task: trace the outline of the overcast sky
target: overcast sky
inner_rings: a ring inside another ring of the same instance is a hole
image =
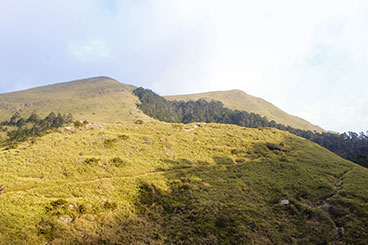
[[[301,117],[328,130],[343,131],[366,131],[368,127],[368,100],[366,95],[368,90],[368,0],[256,0],[57,0],[0,0],[0,93],[8,92],[48,84],[102,75],[114,78],[122,82],[150,88],[162,95],[190,93],[218,90],[240,89],[250,94],[265,99],[287,112]]]

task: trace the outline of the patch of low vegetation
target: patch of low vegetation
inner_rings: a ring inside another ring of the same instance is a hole
[[[109,210],[109,209],[113,210],[117,208],[118,206],[116,202],[109,201],[105,201],[104,205],[102,206],[106,209]]]
[[[145,122],[142,120],[137,120],[136,119],[135,124],[141,125]]]
[[[92,165],[97,165],[100,161],[100,159],[93,157],[91,158],[86,158],[84,161],[85,164]]]
[[[113,147],[113,146],[117,141],[117,139],[105,139],[104,142],[104,146],[109,148]]]
[[[111,159],[111,163],[116,167],[121,167],[125,165],[126,163],[127,165],[127,162],[119,157],[115,157]]]
[[[122,134],[123,135],[119,135],[118,138],[124,141],[126,141],[130,138],[129,137],[128,135]]]
[[[74,121],[73,125],[75,126],[73,127],[80,128],[85,126],[85,124],[79,120],[75,120],[77,121]]]

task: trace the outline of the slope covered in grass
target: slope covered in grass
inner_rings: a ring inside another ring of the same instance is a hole
[[[63,114],[71,113],[75,119],[105,122],[114,122],[138,119],[143,119],[147,120],[150,118],[142,114],[136,107],[137,99],[131,92],[135,86],[126,85],[107,77],[92,78],[46,86],[31,89],[12,93],[0,94],[0,121],[8,120],[17,110],[24,117],[29,116],[32,112],[36,112],[39,116],[43,117],[47,116],[50,112],[59,112]]]
[[[148,120],[149,118],[136,109],[137,97],[131,93],[136,88],[130,85],[126,85],[107,77],[96,77],[92,78],[46,86],[10,93],[0,94],[0,121],[7,120],[17,111],[24,117],[29,116],[32,112],[36,112],[42,117],[46,116],[52,111],[66,114],[70,113],[77,119],[86,119],[92,121],[98,121],[107,123],[123,121],[129,121],[133,119],[143,119]],[[227,107],[231,109],[251,112],[265,116],[270,120],[274,120],[279,123],[296,128],[321,132],[323,131],[321,128],[302,119],[288,114],[263,99],[249,95],[239,90],[213,92],[187,95],[165,96],[170,100],[196,100],[200,99],[220,101]]]
[[[353,132],[344,133],[342,134],[325,132],[321,133],[298,129],[276,123],[274,120],[270,121],[265,117],[261,117],[259,114],[249,113],[245,111],[234,110],[224,107],[222,102],[218,101],[212,101],[208,102],[204,99],[200,99],[196,101],[191,100],[186,102],[182,101],[170,101],[156,94],[152,90],[141,88],[137,88],[133,92],[139,99],[141,103],[137,106],[147,115],[164,122],[187,123],[197,122],[234,124],[240,126],[253,128],[270,127],[286,131],[314,142],[326,148],[344,158],[348,160],[353,161],[364,167],[368,167],[368,136],[363,133],[358,134]]]
[[[29,243],[37,244],[47,242],[51,244],[69,243],[152,244],[175,243],[194,244],[237,244],[241,243],[266,244],[318,243],[331,242],[367,243],[368,239],[368,197],[367,170],[341,158],[321,147],[306,140],[278,130],[266,128],[252,129],[220,124],[172,124],[157,122],[138,124],[125,122],[117,124],[91,123],[82,128],[66,127],[32,141],[20,144],[17,148],[0,152],[0,179],[6,190],[0,197],[0,243],[6,244]],[[289,205],[280,205],[280,200],[289,200]]]
[[[166,99],[171,100],[185,100],[183,101],[204,99],[208,101],[214,100],[216,101],[220,101],[227,107],[231,109],[236,110],[251,112],[265,116],[270,120],[274,120],[278,123],[300,129],[322,132],[323,129],[301,118],[288,114],[270,103],[260,98],[252,96],[240,90],[231,90],[229,91],[223,91],[194,94],[183,95],[165,96]]]

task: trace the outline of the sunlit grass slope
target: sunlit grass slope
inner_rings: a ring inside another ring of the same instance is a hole
[[[118,124],[91,123],[83,128],[67,127],[20,145],[15,149],[0,152],[0,181],[6,188],[4,194],[0,196],[0,244],[76,244],[173,244],[307,244],[345,242],[368,243],[368,170],[343,159],[321,147],[306,140],[278,130],[266,128],[252,129],[220,124],[172,124],[157,122],[138,124],[123,122]],[[289,205],[281,206],[280,200],[289,200]]]
[[[251,112],[265,116],[270,120],[274,120],[278,123],[300,129],[322,132],[324,130],[318,126],[314,125],[307,121],[301,118],[288,114],[270,103],[262,99],[248,94],[240,90],[231,90],[229,91],[225,91],[211,92],[195,94],[183,95],[165,96],[166,99],[171,100],[185,100],[183,101],[193,100],[204,99],[208,101],[214,100],[223,102],[224,106],[231,109],[244,111]]]
[[[0,94],[0,121],[8,120],[17,110],[23,116],[29,115],[35,111],[42,117],[46,116],[52,111],[66,114],[70,113],[77,119],[83,119],[108,123],[123,121],[130,121],[133,119],[140,119],[149,120],[149,117],[137,110],[136,104],[139,100],[131,92],[136,88],[130,85],[126,85],[107,77],[95,77],[81,80],[40,87],[12,93]],[[270,120],[296,128],[322,132],[321,128],[295,116],[290,115],[286,113],[270,103],[262,99],[247,94],[239,90],[214,92],[186,95],[168,96],[164,98],[171,100],[197,100],[201,98],[208,100],[213,100],[222,101],[226,107],[231,109],[244,110],[265,116]]]
[[[136,108],[137,98],[132,93],[135,87],[117,82],[117,81],[107,77],[92,78],[46,86],[31,89],[12,93],[0,94],[0,121],[8,120],[18,110],[22,116],[26,116],[36,111],[39,116],[44,117],[48,115],[51,111],[58,112],[65,114],[71,113],[75,119],[79,119],[106,122],[115,122],[136,119],[143,119],[148,120],[149,118],[142,113]]]

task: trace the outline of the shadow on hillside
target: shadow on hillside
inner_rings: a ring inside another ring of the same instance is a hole
[[[186,159],[172,160],[163,160],[175,166],[191,167],[184,171],[167,171],[164,175],[169,189],[164,190],[149,182],[139,181],[139,194],[135,203],[140,217],[158,230],[155,231],[162,235],[155,240],[145,241],[150,242],[176,243],[211,244],[225,243],[230,244],[244,244],[257,242],[264,243],[293,243],[292,237],[299,236],[300,240],[306,243],[316,243],[334,241],[336,237],[334,225],[323,213],[309,209],[293,201],[286,207],[280,206],[276,200],[281,200],[284,196],[283,186],[277,183],[283,181],[289,186],[292,186],[292,182],[287,180],[283,171],[278,172],[273,169],[264,169],[261,162],[257,165],[237,164],[231,157],[213,156],[216,165],[205,164],[201,162],[193,162]],[[266,151],[264,155],[275,154],[287,154],[279,146],[263,144],[254,146]],[[289,197],[293,200],[297,200],[298,190],[296,192]],[[155,237],[152,233],[148,232],[146,237]],[[273,164],[267,163],[268,168]],[[306,190],[311,193],[315,190]],[[263,183],[266,177],[267,183]],[[272,196],[267,196],[271,192]],[[272,178],[268,175],[272,174]]]
[[[222,181],[227,178],[226,170],[222,169],[222,166],[214,165],[204,161],[199,161],[193,162],[186,159],[180,159],[176,161],[168,160],[164,161],[180,168],[191,167],[184,171],[168,171],[163,174],[166,180],[168,187],[167,191],[161,190],[153,184],[142,181],[139,184],[139,195],[136,201],[136,206],[142,216],[149,220],[149,223],[153,222],[155,227],[160,227],[161,233],[164,234],[165,240],[160,242],[171,244],[177,243],[182,244],[186,244],[190,241],[195,244],[217,244],[226,241],[230,244],[245,243],[249,240],[248,233],[249,229],[245,229],[240,224],[253,224],[250,220],[246,219],[240,222],[239,213],[233,211],[236,209],[235,204],[228,203],[226,200],[236,199],[232,193],[232,190],[224,191],[220,189],[215,190],[220,192],[218,198],[214,197],[217,195],[211,185],[220,180]],[[235,163],[229,158],[214,157],[215,162],[222,165],[233,164]]]
[[[234,160],[233,159],[229,157],[219,156],[214,156],[213,159],[216,164],[221,165],[230,165],[235,164]]]
[[[250,149],[231,149],[231,157],[215,155],[213,159],[216,164],[203,161],[193,161],[183,158],[175,160],[169,159],[161,159],[168,169],[156,169],[160,174],[157,182],[141,179],[137,180],[138,193],[130,201],[131,216],[119,216],[119,211],[108,213],[99,222],[99,229],[74,238],[77,243],[106,244],[253,244],[288,244],[296,241],[307,244],[313,244],[328,243],[336,241],[336,227],[329,217],[319,210],[309,208],[298,202],[299,195],[307,193],[304,197],[315,196],[317,192],[321,192],[316,185],[311,188],[304,188],[309,180],[309,175],[302,174],[297,166],[281,161],[289,152],[285,145],[264,143],[254,143]],[[238,164],[238,159],[251,159],[251,157],[261,158],[254,164],[250,163]],[[282,206],[278,202],[286,196],[290,199],[290,205]],[[262,156],[269,160],[262,162]]]

